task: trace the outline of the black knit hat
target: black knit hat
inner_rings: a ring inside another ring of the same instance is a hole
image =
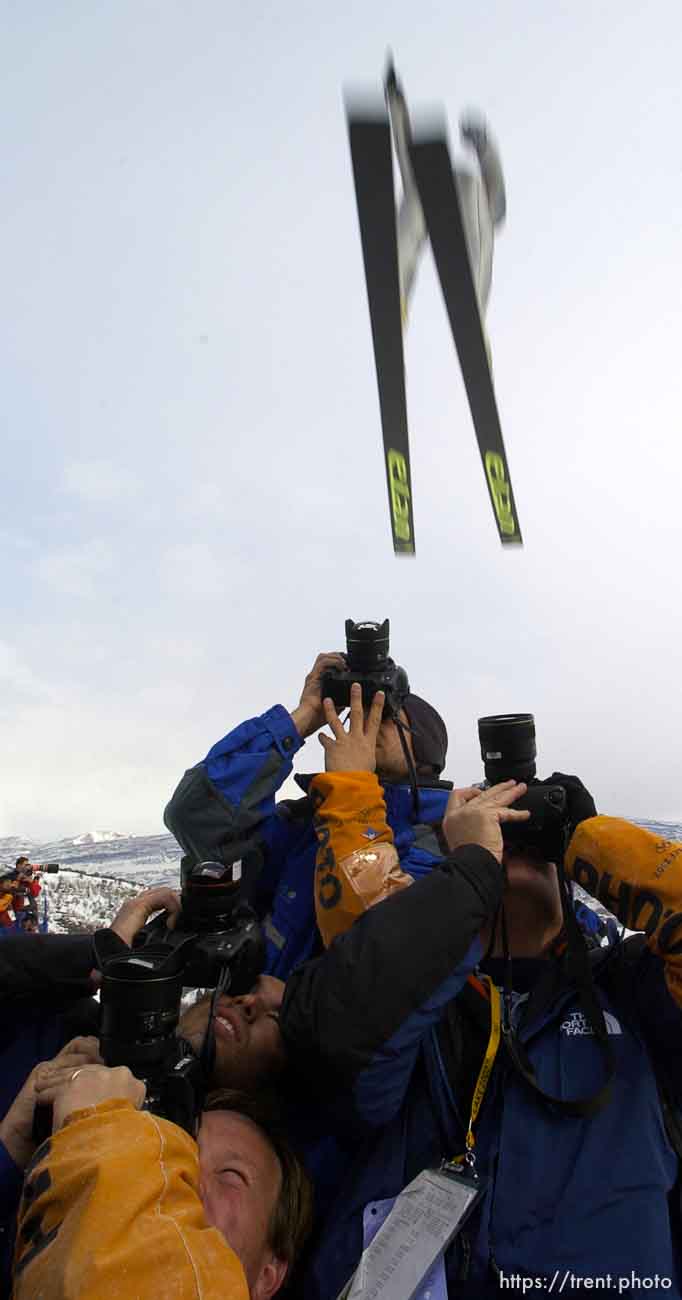
[[[443,771],[446,760],[448,741],[447,729],[443,720],[434,708],[419,696],[410,693],[406,696],[402,707],[407,715],[417,769],[424,767],[431,767],[437,776]]]

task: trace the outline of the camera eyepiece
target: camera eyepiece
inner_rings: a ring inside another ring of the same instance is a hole
[[[478,720],[478,732],[486,778],[492,785],[511,778],[528,783],[536,776],[536,748],[534,716],[528,713],[485,716]]]

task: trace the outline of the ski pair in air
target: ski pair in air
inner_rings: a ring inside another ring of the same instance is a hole
[[[462,124],[462,136],[478,153],[480,176],[461,169],[454,172],[444,131],[413,137],[405,100],[391,62],[385,80],[386,104],[370,109],[348,106],[347,115],[377,375],[394,553],[415,554],[415,545],[402,336],[418,261],[426,240],[430,241],[464,381],[499,536],[503,544],[522,543],[495,396],[483,318],[490,289],[494,230],[505,215],[505,192],[499,156],[485,125],[471,118]],[[395,142],[405,192],[396,218],[391,139]]]

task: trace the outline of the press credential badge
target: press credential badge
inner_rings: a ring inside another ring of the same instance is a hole
[[[400,1193],[388,1218],[362,1256],[356,1272],[337,1300],[411,1300],[441,1254],[446,1250],[483,1190],[482,1184],[465,1173],[428,1169],[423,1171]]]

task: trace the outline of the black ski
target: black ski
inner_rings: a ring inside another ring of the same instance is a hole
[[[453,168],[445,138],[439,136],[421,139],[411,145],[410,155],[452,333],[460,364],[500,539],[503,544],[522,544],[522,539],[517,517],[479,307],[471,269]]]
[[[348,123],[378,386],[394,553],[414,555],[415,549],[401,314],[391,136],[388,115],[358,115],[349,110]]]

